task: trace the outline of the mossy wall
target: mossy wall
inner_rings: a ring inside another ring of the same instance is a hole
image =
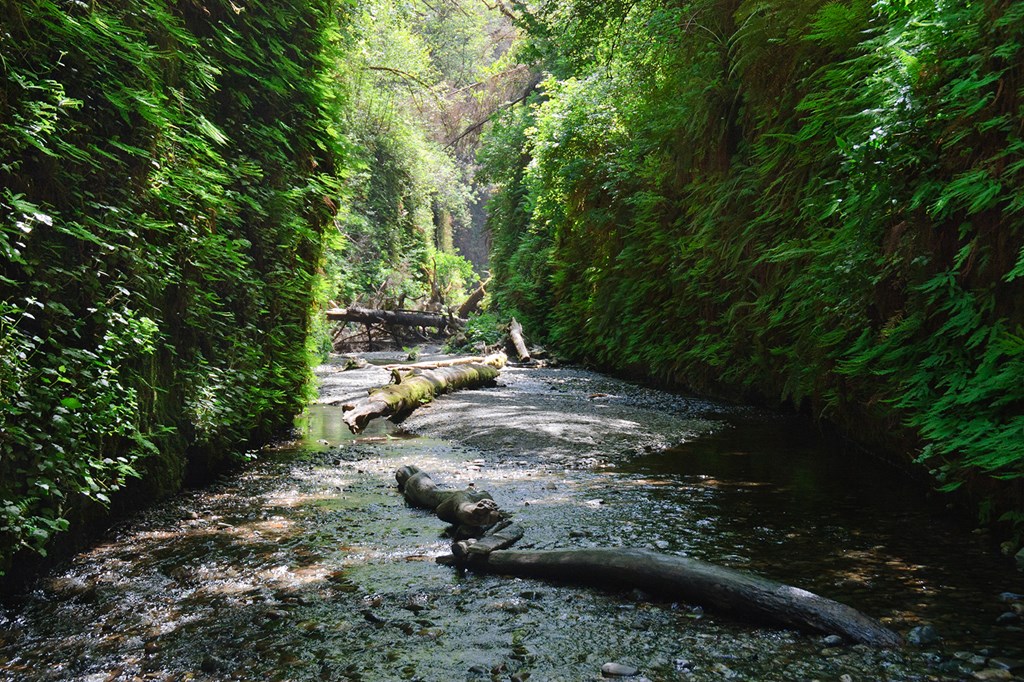
[[[533,57],[552,74],[531,106],[511,111],[493,128],[480,160],[499,191],[490,204],[496,303],[573,359],[611,368],[641,367],[657,378],[697,390],[788,405],[847,427],[854,436],[903,451],[947,489],[969,484],[986,518],[1005,513],[1008,520],[1022,522],[1024,462],[1024,130],[1024,2],[947,3],[792,0],[701,2],[568,3],[538,9],[523,19],[532,36]]]
[[[327,72],[347,6],[327,0],[267,0],[234,4],[226,0],[99,0],[87,3],[58,0],[0,0],[0,433],[0,572],[28,550],[45,551],[60,532],[73,545],[87,518],[99,518],[127,484],[136,500],[150,500],[176,490],[188,475],[212,471],[233,460],[243,447],[282,431],[302,404],[308,369],[305,338],[311,315],[313,284],[339,186],[333,179],[342,151],[325,120],[337,102],[328,95]]]

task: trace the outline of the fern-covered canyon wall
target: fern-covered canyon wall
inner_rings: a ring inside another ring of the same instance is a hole
[[[1024,486],[1024,138],[1024,3],[989,1],[979,3],[787,0],[666,2],[642,1],[522,6],[520,20],[532,33],[527,56],[551,74],[529,106],[511,109],[494,125],[479,158],[498,192],[490,204],[494,301],[570,357],[621,370],[640,368],[651,376],[704,392],[791,405],[846,428],[858,438],[915,459],[944,487],[971,490],[985,517],[1021,522]]]
[[[88,520],[102,517],[111,503],[116,507],[176,491],[186,476],[216,470],[245,446],[281,431],[300,407],[308,374],[306,339],[324,238],[338,200],[346,146],[329,123],[342,103],[328,86],[348,6],[325,0],[269,0],[265,2],[116,0],[85,3],[56,0],[0,1],[0,377],[0,571],[22,567],[31,553],[52,547],[55,535],[74,544]]]

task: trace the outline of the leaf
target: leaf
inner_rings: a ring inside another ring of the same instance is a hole
[[[68,397],[61,400],[61,405],[70,410],[76,410],[82,407],[84,405],[76,398],[72,397]]]

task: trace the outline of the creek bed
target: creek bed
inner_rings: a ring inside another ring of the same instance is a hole
[[[321,368],[321,398],[300,420],[301,440],[261,451],[256,462],[208,487],[181,495],[122,524],[101,543],[45,578],[17,604],[0,610],[0,679],[9,680],[510,680],[591,680],[611,661],[635,666],[649,680],[962,680],[1024,655],[1020,625],[995,623],[1009,608],[999,594],[1024,591],[1021,575],[995,560],[984,536],[940,514],[899,476],[879,463],[852,456],[798,419],[672,395],[577,369],[505,369],[497,388],[451,394],[416,412],[400,426],[378,421],[357,438],[348,433],[335,400],[388,380],[379,365],[342,372],[337,362]],[[485,488],[526,527],[522,548],[635,546],[682,554],[762,574],[855,606],[901,632],[930,623],[943,639],[895,651],[824,644],[824,637],[771,629],[703,613],[699,604],[656,602],[641,592],[620,593],[461,572],[435,564],[433,558],[448,551],[442,523],[426,512],[408,508],[395,489],[393,471],[406,463],[420,466],[445,485]]]

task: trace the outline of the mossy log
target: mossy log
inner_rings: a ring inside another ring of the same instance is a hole
[[[467,530],[483,528],[494,524],[501,520],[502,515],[497,505],[489,493],[473,489],[457,490],[447,490],[439,488],[434,480],[425,472],[414,466],[403,466],[395,472],[398,486],[407,501],[414,506],[431,510],[442,520]]]
[[[434,396],[459,389],[485,386],[490,384],[498,377],[498,368],[483,364],[466,364],[432,369],[416,369],[409,372],[393,370],[392,375],[394,383],[371,390],[367,398],[343,406],[343,420],[353,433],[361,433],[372,419],[405,414],[432,400]]]
[[[469,565],[475,570],[491,573],[616,587],[637,588],[649,593],[699,604],[708,609],[752,619],[759,622],[796,628],[800,630],[839,635],[849,640],[874,646],[896,647],[902,644],[900,636],[877,621],[850,607],[807,591],[747,573],[688,558],[648,550],[625,548],[604,548],[537,551],[501,550],[478,556]]]

